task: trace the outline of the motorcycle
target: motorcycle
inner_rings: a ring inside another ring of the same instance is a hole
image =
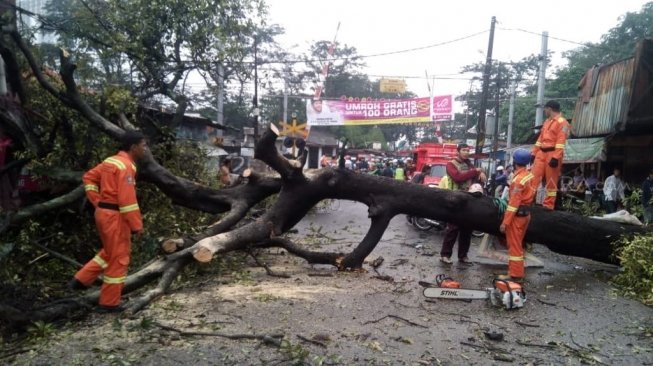
[[[428,218],[419,217],[411,216],[407,215],[407,221],[412,225],[418,229],[422,231],[428,231],[434,229],[437,231],[442,231],[447,227],[446,222],[435,220]],[[484,233],[475,229],[472,233],[472,237],[483,237]],[[429,187],[436,187],[433,185],[429,185]]]
[[[428,231],[434,228],[438,231],[443,231],[446,227],[446,223],[439,221],[427,218],[408,216],[407,218],[410,224],[411,224],[417,228],[422,231]]]

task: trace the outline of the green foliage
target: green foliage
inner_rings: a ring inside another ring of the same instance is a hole
[[[108,85],[105,90],[106,104],[106,113],[110,115],[116,115],[119,113],[124,113],[127,115],[136,113],[137,109],[137,101],[131,93],[131,91],[125,88],[112,85]]]
[[[386,143],[386,139],[381,129],[376,126],[348,126],[344,127],[339,127],[337,131],[338,135],[342,136],[348,140],[348,148],[372,148],[372,143],[377,142]]]
[[[573,198],[568,197],[564,197],[562,203],[562,207],[564,211],[575,213],[579,215],[586,216],[590,216],[599,215],[601,211],[600,204],[597,202],[588,202],[584,200]]]
[[[0,248],[0,282],[6,285],[0,292],[0,296],[7,298],[16,305],[22,306],[22,301],[39,303],[63,295],[63,285],[77,269],[68,263],[50,256],[40,257],[43,253],[32,244],[36,242],[81,263],[88,261],[101,247],[90,205],[80,201],[63,208],[43,214],[3,234],[2,244]],[[20,156],[34,159],[27,166],[36,174],[48,176],[50,172],[60,169],[83,172],[116,152],[117,143],[85,122],[74,112],[64,107],[36,85],[32,79],[25,84],[31,97],[29,107],[37,116],[38,127],[35,131],[40,143],[49,149],[43,154],[30,150],[22,151]],[[145,233],[142,239],[133,242],[131,270],[149,260],[158,253],[160,239],[194,232],[210,222],[211,215],[173,205],[170,200],[151,184],[138,182],[137,192],[144,219]],[[151,149],[156,158],[173,173],[199,183],[208,185],[211,177],[207,167],[208,160],[198,145],[191,143],[177,143],[169,138],[158,144],[152,144]],[[39,203],[74,189],[79,183],[64,183],[53,180],[44,180],[42,191],[30,193],[24,197],[24,205]],[[115,102],[116,110],[124,110],[134,106],[132,99],[124,89],[112,87],[108,105]],[[91,103],[99,102],[99,98],[91,98]]]
[[[619,291],[625,295],[639,300],[648,305],[653,305],[653,234],[639,235],[632,238],[624,238],[616,245],[615,255],[620,261],[623,271],[616,276],[612,281],[619,287]]]
[[[32,340],[38,340],[47,338],[54,334],[56,330],[54,324],[48,323],[41,321],[37,321],[31,324],[27,329],[28,336]]]
[[[642,191],[641,188],[636,188],[632,193],[625,198],[622,203],[627,211],[631,214],[638,217],[642,219],[644,211],[641,202]]]
[[[287,358],[291,365],[300,366],[305,365],[310,355],[310,351],[305,348],[300,344],[292,344],[288,339],[283,339],[280,348],[280,352],[284,354]]]
[[[265,293],[263,293],[255,296],[255,300],[260,302],[265,303],[276,301],[280,299],[280,298],[274,295]]]
[[[549,92],[558,97],[570,97],[574,98],[577,96],[578,84],[585,72],[595,65],[606,64],[625,59],[633,56],[638,42],[653,35],[653,1],[645,4],[639,12],[630,12],[620,17],[620,23],[603,35],[600,42],[581,47],[564,54],[569,64],[556,71],[556,78],[547,85]],[[574,101],[567,101],[561,104],[564,110]]]

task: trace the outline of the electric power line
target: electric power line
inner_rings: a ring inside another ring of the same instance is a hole
[[[423,46],[405,49],[366,55],[358,55],[351,57],[341,57],[318,59],[271,60],[270,61],[262,60],[243,61],[233,62],[223,62],[231,65],[238,64],[252,64],[257,63],[258,65],[271,64],[291,64],[300,63],[323,62],[330,62],[344,60],[355,60],[400,54],[418,51],[446,45],[458,42],[478,36],[488,32],[488,30],[484,30],[479,32],[474,33],[454,39]],[[15,5],[10,5],[17,11],[35,19],[43,24],[48,24],[47,18],[34,13]],[[197,65],[202,63],[195,63],[194,61],[182,60],[183,64]],[[58,32],[70,34],[71,32],[61,29],[57,29]],[[170,60],[165,63],[176,63],[178,61]]]
[[[605,50],[612,51],[608,48],[598,44],[588,43],[590,42],[583,43],[562,38],[553,36],[552,37],[549,33],[548,38],[577,45],[590,48],[597,48]],[[500,30],[512,31],[516,31],[529,34],[536,35],[540,37],[544,34],[540,32],[531,31],[520,28],[507,28],[499,27]]]

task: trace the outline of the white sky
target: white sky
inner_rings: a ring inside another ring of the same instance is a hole
[[[315,40],[333,40],[338,22],[342,22],[337,42],[356,47],[360,56],[429,45],[451,40],[489,29],[492,15],[496,16],[498,21],[494,45],[493,59],[504,61],[516,61],[531,54],[539,54],[541,47],[541,36],[502,28],[521,29],[538,33],[548,31],[550,36],[577,42],[597,42],[603,34],[618,23],[619,17],[627,12],[639,11],[646,1],[642,0],[597,1],[557,0],[541,1],[455,0],[451,1],[431,0],[373,1],[367,0],[335,0],[325,1],[303,0],[267,0],[270,15],[268,20],[285,28],[285,33],[278,38],[280,44],[295,53],[303,53]],[[465,40],[424,50],[366,59],[366,74],[377,76],[413,76],[424,77],[426,69],[430,75],[468,78],[474,75],[457,75],[463,65],[485,61],[489,32]],[[469,80],[436,80],[434,94],[463,94],[469,87]],[[579,45],[549,38],[548,47],[553,53],[553,66],[562,64],[561,53]],[[409,89],[420,96],[428,96],[426,79],[406,79]],[[546,77],[551,77],[553,69],[549,66]]]

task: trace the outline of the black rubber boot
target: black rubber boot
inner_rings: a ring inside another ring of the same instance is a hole
[[[124,306],[121,305],[113,306],[98,305],[98,307],[94,310],[98,313],[118,313],[122,312],[126,310]]]
[[[76,291],[80,291],[88,289],[88,287],[83,284],[78,280],[75,278],[72,279],[72,280],[68,282],[67,287],[70,290]]]

